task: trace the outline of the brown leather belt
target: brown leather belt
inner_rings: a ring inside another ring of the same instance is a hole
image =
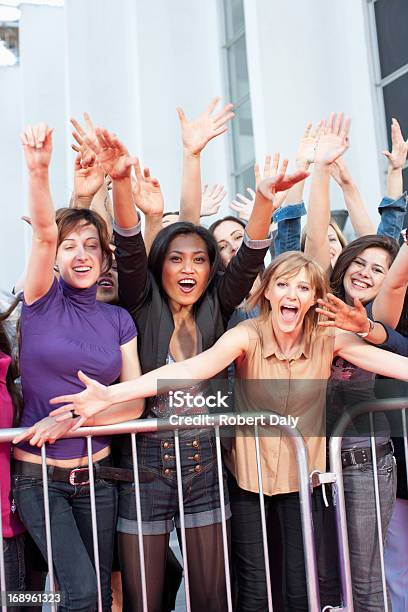
[[[65,482],[74,486],[85,485],[89,484],[89,466],[80,466],[73,468],[63,468],[56,466],[48,465],[47,468],[48,481],[54,481]],[[94,475],[95,479],[115,480],[119,481],[132,482],[134,481],[132,469],[119,468],[107,465],[103,465],[103,460],[93,464]],[[32,477],[42,479],[42,465],[24,461],[14,460],[12,463],[12,474]]]

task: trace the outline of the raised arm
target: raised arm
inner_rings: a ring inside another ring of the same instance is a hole
[[[214,98],[203,114],[193,121],[188,121],[182,108],[176,108],[180,122],[183,150],[183,165],[180,207],[180,221],[189,221],[196,224],[200,223],[200,212],[202,196],[201,179],[201,153],[210,140],[224,133],[228,130],[226,123],[234,117],[232,104],[227,104],[216,116],[212,114],[221,98]]]
[[[406,142],[403,137],[400,126],[397,120],[392,118],[391,133],[392,147],[391,152],[384,150],[383,153],[387,158],[389,163],[388,167],[387,184],[387,196],[396,201],[403,193],[403,183],[402,170],[407,159],[408,147],[408,139]]]
[[[401,316],[405,297],[408,286],[408,245],[406,241],[401,247],[397,256],[387,273],[373,304],[373,317],[383,322],[395,330]]]
[[[330,165],[330,172],[331,176],[336,182],[342,190],[346,207],[349,213],[351,223],[357,236],[357,237],[375,234],[375,228],[362,199],[361,195],[342,157],[340,157]]]
[[[403,182],[402,171],[406,161],[408,148],[408,141],[404,141],[398,121],[392,118],[391,132],[392,148],[391,152],[387,151],[382,152],[388,159],[387,194],[381,202],[378,210],[381,216],[381,220],[377,230],[377,234],[382,235],[386,235],[397,240],[402,229],[405,217],[407,205],[407,200],[403,193]]]
[[[222,200],[226,197],[226,192],[223,185],[216,185],[209,187],[207,183],[203,188],[202,192],[202,196],[200,213],[200,217],[204,217],[211,216],[217,214],[220,208]]]
[[[335,354],[340,356],[351,363],[365,370],[390,378],[406,381],[408,381],[408,358],[396,354],[373,346],[366,343],[360,338],[352,333],[343,331],[337,332],[336,329],[335,344]]]
[[[59,418],[71,418],[69,410],[74,410],[78,415],[88,418],[107,409],[111,405],[130,400],[150,397],[167,390],[181,389],[190,386],[192,380],[204,380],[209,379],[224,369],[237,358],[248,350],[249,344],[249,336],[245,327],[239,325],[233,329],[226,332],[211,348],[188,360],[167,365],[152,371],[135,380],[106,387],[89,378],[80,371],[79,378],[86,385],[86,389],[79,394],[62,396],[51,399],[50,404],[69,403],[64,406],[53,411],[52,416],[65,415]],[[170,381],[168,386],[162,382],[166,380]]]
[[[326,271],[330,266],[330,256],[327,232],[330,221],[330,202],[329,197],[330,165],[348,149],[348,135],[350,122],[348,118],[343,119],[343,113],[336,115],[332,113],[329,118],[328,122],[323,124],[322,132],[317,142],[315,152],[315,166],[312,178],[306,230],[306,238],[305,253],[314,258]]]
[[[48,171],[52,153],[52,131],[46,124],[42,123],[35,127],[28,126],[21,136],[28,173],[29,187],[29,206],[33,235],[31,252],[27,268],[27,273],[24,285],[24,296],[26,303],[31,304],[39,299],[47,293],[53,283],[54,275],[53,267],[55,262],[58,232],[55,220],[55,212],[50,191]]]
[[[157,234],[162,228],[162,224],[164,205],[164,201],[159,182],[157,179],[151,177],[149,168],[144,168],[143,174],[140,167],[138,159],[134,165],[136,177],[135,181],[132,177],[132,188],[134,203],[145,215],[145,227],[144,240],[147,252],[149,252],[152,244]]]

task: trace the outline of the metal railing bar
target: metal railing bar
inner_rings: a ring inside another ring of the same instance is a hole
[[[136,434],[132,432],[131,436],[132,456],[133,464],[134,484],[136,511],[138,530],[139,557],[140,563],[142,594],[143,612],[148,612],[147,596],[144,551],[141,508],[138,469],[138,461],[136,443]]]
[[[376,516],[379,547],[382,582],[383,597],[384,603],[384,612],[388,612],[387,590],[386,581],[384,562],[383,534],[381,516],[381,509],[379,487],[378,479],[377,458],[374,424],[373,414],[371,412],[369,415],[371,436],[370,434],[372,457],[374,488],[375,498]]]
[[[186,605],[187,612],[191,612],[190,591],[189,584],[188,561],[186,539],[185,529],[184,510],[183,495],[182,478],[180,454],[179,433],[177,428],[174,432],[175,447],[176,467],[177,480],[178,498],[179,506],[180,526],[183,562]]]
[[[273,612],[272,591],[271,587],[270,570],[267,534],[265,509],[263,487],[262,468],[260,456],[259,437],[258,425],[254,424],[254,435],[256,455],[257,470],[258,480],[259,498],[261,519],[262,537],[265,568],[265,575],[267,590],[268,612]]]
[[[52,549],[51,529],[48,490],[48,476],[46,460],[46,448],[44,444],[41,448],[41,458],[42,472],[43,486],[44,508],[45,523],[46,541],[48,572],[50,591],[55,593],[55,586],[54,573]],[[57,609],[55,603],[51,603],[52,612],[56,612]]]
[[[90,499],[91,505],[91,513],[92,531],[94,555],[94,560],[97,583],[98,605],[98,612],[102,612],[102,597],[101,584],[100,571],[99,552],[98,539],[97,516],[96,511],[95,488],[95,482],[93,466],[92,436],[88,436],[87,439],[88,464],[89,468],[88,472],[89,474]]]
[[[228,612],[232,612],[232,602],[231,587],[229,561],[228,544],[226,521],[225,503],[224,492],[223,471],[221,455],[220,432],[219,426],[215,428],[216,451],[220,499],[221,517],[223,543],[224,565]]]

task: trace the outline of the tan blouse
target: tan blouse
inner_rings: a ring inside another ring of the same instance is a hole
[[[334,335],[331,329],[320,328],[300,346],[298,352],[289,361],[279,350],[270,319],[258,318],[239,323],[247,329],[249,337],[249,349],[243,359],[236,364],[235,412],[265,412],[265,422],[269,423],[269,410],[285,417],[300,417],[297,426],[305,439],[309,458],[309,473],[315,469],[325,471],[326,444],[325,433],[325,412],[326,384],[331,372],[334,346]],[[278,428],[266,425],[259,428],[259,436],[264,494],[271,495],[299,491],[296,456],[291,441]],[[231,450],[226,453],[225,463],[235,476],[240,487],[249,491],[258,492],[255,441],[252,428],[236,428],[236,436],[233,440]]]

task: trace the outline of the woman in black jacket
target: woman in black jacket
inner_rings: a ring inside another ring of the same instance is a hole
[[[99,162],[113,180],[116,256],[118,268],[120,302],[131,314],[138,328],[139,356],[143,373],[148,372],[164,364],[183,360],[211,347],[224,332],[234,310],[248,294],[261,267],[270,242],[267,238],[274,206],[275,192],[282,191],[308,176],[304,171],[285,178],[287,160],[282,165],[281,171],[260,185],[243,244],[225,272],[220,272],[218,249],[215,240],[207,230],[191,223],[179,222],[162,229],[154,240],[148,258],[140,230],[140,221],[132,200],[130,172],[134,161],[123,146],[105,130],[97,130],[99,144],[94,147]],[[187,430],[179,434],[191,604],[193,610],[210,612],[227,609],[225,584],[220,505],[214,434],[204,430]],[[138,456],[148,608],[152,612],[160,611],[169,535],[175,524],[179,527],[176,469],[173,435],[164,433],[138,435]],[[136,513],[133,483],[121,485],[118,528],[125,610],[142,610],[142,605]],[[160,393],[146,402],[145,417],[168,417],[175,412],[170,394]],[[131,446],[125,443],[121,450],[121,467],[132,468]],[[192,385],[189,390],[193,397],[204,395],[203,385]],[[147,175],[137,178],[145,190],[154,180]],[[182,405],[181,414],[205,411]],[[225,499],[227,519],[231,515],[226,493]]]

